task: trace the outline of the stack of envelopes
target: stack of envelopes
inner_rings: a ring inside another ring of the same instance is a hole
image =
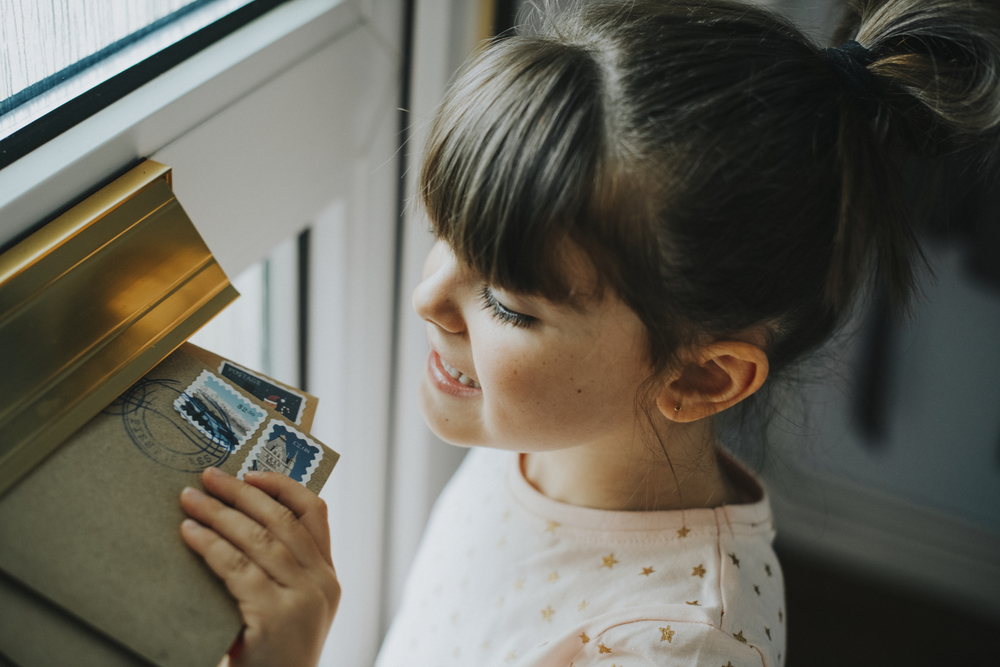
[[[308,435],[317,399],[187,343],[153,368],[0,498],[0,659],[25,667],[60,665],[159,665],[163,667],[215,666],[238,635],[242,623],[235,603],[222,584],[182,540],[178,529],[184,516],[178,501],[184,486],[200,487],[200,471],[212,465],[239,477],[249,470],[275,470],[296,479],[315,492],[321,490],[339,455]]]

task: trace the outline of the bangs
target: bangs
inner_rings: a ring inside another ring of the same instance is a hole
[[[475,269],[491,284],[518,292],[540,294],[554,301],[566,301],[572,288],[564,283],[555,254],[563,239],[572,239],[583,247],[603,275],[595,250],[601,247],[598,233],[602,175],[607,150],[602,68],[589,51],[581,47],[556,44],[538,38],[513,37],[491,45],[471,63],[451,89],[437,117],[425,153],[425,160],[420,176],[420,195],[438,238],[447,242],[459,258]]]

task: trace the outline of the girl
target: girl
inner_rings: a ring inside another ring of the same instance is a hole
[[[784,20],[758,8],[725,0],[594,2],[550,21],[538,35],[495,41],[472,61],[447,95],[428,144],[419,191],[438,239],[413,300],[433,347],[419,395],[430,428],[450,443],[476,447],[438,502],[410,577],[404,602],[379,657],[378,665],[782,665],[786,627],[781,572],[771,546],[773,531],[767,497],[755,478],[721,450],[719,418],[753,406],[763,385],[824,342],[848,314],[857,296],[873,278],[901,307],[912,290],[915,242],[907,222],[903,176],[912,157],[976,142],[995,153],[1000,123],[1000,6],[989,0],[855,0],[838,48],[819,50]],[[282,652],[282,628],[298,628],[313,661],[338,599],[319,503],[283,480],[264,476],[241,482],[206,474],[207,489],[234,509],[206,496],[186,497],[185,508],[206,527],[183,533],[240,599],[247,625],[244,664]]]

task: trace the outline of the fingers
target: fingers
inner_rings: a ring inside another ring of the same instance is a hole
[[[251,472],[246,474],[245,481],[264,492],[288,508],[298,517],[300,522],[312,536],[325,560],[332,565],[327,507],[324,501],[301,484],[281,474],[270,472]]]
[[[181,495],[181,503],[186,512],[204,527],[209,528],[228,548],[212,540],[207,543],[219,552],[231,558],[228,563],[235,572],[248,568],[247,559],[257,566],[270,577],[283,586],[293,585],[297,572],[301,571],[301,562],[283,540],[276,534],[241,511],[228,506],[217,499],[193,488],[187,488]],[[235,549],[241,556],[233,556],[229,549]],[[320,560],[314,549],[313,560]],[[305,533],[301,526],[298,531]]]
[[[313,565],[319,557],[328,564],[332,564],[329,553],[329,531],[325,513],[325,504],[313,493],[297,482],[285,476],[273,473],[258,473],[249,476],[253,484],[243,482],[214,468],[208,468],[203,474],[203,482],[207,491],[223,502],[242,512],[277,536],[292,552],[302,565]],[[263,490],[256,487],[258,477],[263,478],[267,487]]]
[[[243,643],[244,653],[235,658],[233,664],[256,665],[315,664],[340,600],[340,586],[330,558],[329,534],[325,503],[297,482],[281,475],[270,473],[252,475],[244,482],[214,469],[207,469],[202,477],[207,493],[188,488],[181,495],[182,506],[191,517],[182,523],[182,536],[189,546],[203,557],[210,569],[222,579],[239,604],[246,630]]]
[[[212,571],[223,580],[231,594],[238,600],[244,600],[267,584],[270,577],[255,563],[230,543],[222,538],[214,531],[191,519],[185,519],[181,525],[182,537],[189,546],[201,556]]]

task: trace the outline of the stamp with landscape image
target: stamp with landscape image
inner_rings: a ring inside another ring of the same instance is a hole
[[[238,475],[242,480],[247,472],[256,471],[268,471],[283,474],[305,485],[311,478],[323,457],[323,449],[305,435],[277,420],[272,419],[249,453]]]
[[[219,371],[221,375],[284,416],[288,420],[300,425],[307,401],[305,396],[290,389],[278,385],[264,377],[227,361],[223,361],[219,367]]]
[[[175,409],[200,432],[211,440],[224,446],[231,452],[238,450],[254,433],[267,416],[265,411],[253,403],[224,381],[209,371],[203,371],[200,375],[174,402]]]

